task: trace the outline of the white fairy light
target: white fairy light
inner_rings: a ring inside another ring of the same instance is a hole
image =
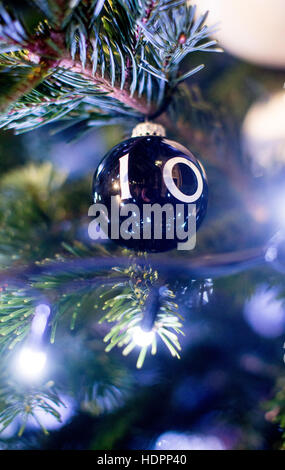
[[[19,353],[16,362],[16,367],[17,371],[22,378],[29,380],[33,380],[39,378],[42,374],[46,365],[47,358],[46,353],[38,349],[36,349],[30,346],[24,346]]]
[[[31,330],[34,336],[41,337],[43,334],[45,330],[50,312],[50,308],[48,305],[44,304],[40,304],[36,307],[35,311],[35,315],[32,322]]]
[[[133,328],[132,337],[135,344],[142,347],[149,346],[152,342],[155,336],[155,332],[151,330],[152,331],[146,331],[141,328],[140,326]]]

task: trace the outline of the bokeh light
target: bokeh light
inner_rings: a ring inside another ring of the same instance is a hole
[[[140,327],[138,327],[134,328],[132,335],[134,343],[137,345],[142,347],[147,346],[151,344],[153,340],[155,335],[154,331],[145,331]]]
[[[35,311],[35,315],[33,319],[32,324],[31,330],[33,335],[40,337],[42,336],[45,330],[47,323],[48,318],[50,314],[50,308],[48,305],[44,304],[40,304],[36,307]]]
[[[270,338],[281,336],[285,331],[285,310],[281,299],[278,299],[278,293],[275,288],[269,288],[264,285],[259,288],[251,298],[245,304],[244,311],[244,315],[248,323],[255,332],[259,335]]]
[[[154,449],[157,450],[226,450],[224,443],[217,437],[213,435],[191,434],[186,434],[175,432],[167,432],[160,435],[156,442]]]
[[[47,356],[45,352],[41,350],[34,348],[30,346],[24,346],[20,351],[18,356],[16,360],[16,368],[17,372],[23,379],[28,380],[34,380],[41,377],[44,371],[46,364],[47,360]]]

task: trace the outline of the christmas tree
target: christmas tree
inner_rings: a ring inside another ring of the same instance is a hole
[[[282,218],[282,183],[284,179],[284,132],[273,151],[269,141],[270,125],[258,142],[253,131],[254,102],[277,92],[282,86],[282,72],[239,60],[223,52],[215,39],[216,26],[207,26],[207,12],[200,14],[193,2],[177,0],[29,0],[0,2],[0,124],[1,128],[0,195],[0,449],[277,449],[284,448],[285,396],[283,348],[285,327],[284,291],[284,222]],[[152,122],[166,130],[168,142],[177,142],[193,153],[197,167],[206,169],[209,191],[208,211],[198,232],[194,250],[149,253],[124,247],[107,239],[93,241],[88,234],[88,211],[93,202],[91,184],[95,170],[107,150],[129,138],[135,125]]]

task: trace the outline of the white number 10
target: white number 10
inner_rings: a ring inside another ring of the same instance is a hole
[[[167,188],[174,197],[179,200],[186,203],[193,203],[198,200],[201,195],[203,191],[203,180],[201,174],[199,170],[192,162],[187,159],[183,157],[173,157],[166,162],[163,169],[163,177],[165,184]],[[196,177],[197,181],[197,188],[194,194],[190,195],[185,194],[179,190],[174,181],[172,175],[172,171],[174,166],[179,163],[187,165],[194,173]],[[129,184],[128,171],[129,153],[119,159],[120,163],[120,179],[121,195],[121,199],[128,199],[132,197],[130,191]]]

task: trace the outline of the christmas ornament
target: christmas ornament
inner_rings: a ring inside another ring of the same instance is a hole
[[[88,215],[96,216],[89,226],[89,234],[93,239],[104,238],[109,238],[122,245],[140,251],[160,252],[176,248],[188,250],[194,248],[196,231],[202,223],[206,213],[208,194],[206,175],[201,164],[190,151],[178,143],[165,138],[165,129],[158,124],[148,123],[138,124],[134,130],[131,138],[119,144],[108,153],[100,164],[94,176],[93,187],[94,205]]]
[[[249,110],[245,118],[242,129],[242,136],[244,151],[250,158],[252,162],[253,170],[256,176],[263,174],[265,169],[267,173],[275,173],[280,171],[280,168],[285,166],[285,92],[281,91],[271,96],[267,99],[253,104]]]
[[[226,50],[234,55],[251,62],[271,67],[285,68],[285,48],[281,46],[284,42],[285,4],[284,0],[272,0],[269,5],[268,0],[252,0],[248,1],[234,0],[196,0],[199,15],[209,9],[208,25],[217,25],[217,32],[215,32],[215,37]]]

